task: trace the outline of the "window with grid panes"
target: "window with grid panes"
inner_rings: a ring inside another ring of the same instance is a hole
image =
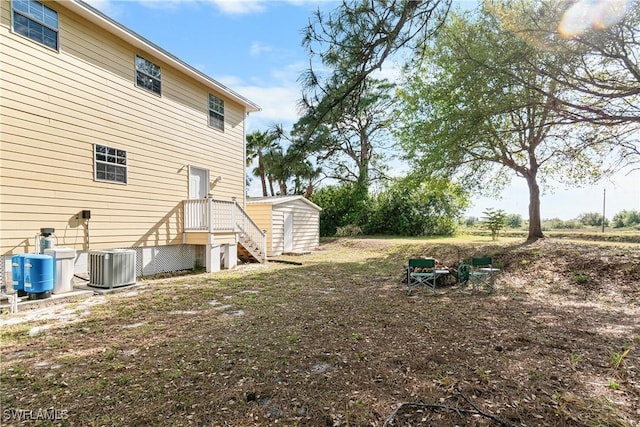
[[[222,99],[211,94],[209,94],[209,125],[224,132],[224,102]]]
[[[94,152],[95,164],[95,179],[98,181],[103,181],[126,184],[127,182],[127,151],[96,144]]]
[[[57,51],[59,46],[58,29],[58,13],[54,10],[34,0],[12,0],[12,17],[13,31],[34,41]]]
[[[135,56],[136,77],[136,86],[141,87],[154,93],[161,95],[161,68],[157,65],[137,55]]]

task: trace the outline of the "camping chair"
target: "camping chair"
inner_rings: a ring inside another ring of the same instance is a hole
[[[435,292],[436,280],[437,276],[436,269],[436,263],[435,259],[409,259],[407,271],[407,278],[408,294],[411,295],[413,289],[421,285],[425,285]]]
[[[469,273],[469,282],[472,286],[473,291],[475,292],[484,288],[489,293],[493,292],[495,278],[495,274],[500,270],[492,266],[492,257],[479,257],[477,258],[472,258]]]
[[[469,283],[469,281],[471,268],[472,267],[468,264],[463,263],[458,266],[457,273],[457,278],[459,287],[458,288],[461,293],[468,293],[466,289]]]

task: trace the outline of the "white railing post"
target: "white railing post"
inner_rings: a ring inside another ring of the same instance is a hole
[[[262,235],[262,248],[264,259],[266,262],[267,256],[267,247],[266,230],[262,230],[263,234]]]
[[[209,233],[213,233],[214,227],[214,208],[213,199],[207,197],[206,202],[207,200],[207,204],[206,215],[208,224],[208,231]]]
[[[233,204],[231,218],[231,222],[232,228],[235,232],[237,228],[236,217],[236,213],[238,205],[237,202],[236,197],[232,197]]]

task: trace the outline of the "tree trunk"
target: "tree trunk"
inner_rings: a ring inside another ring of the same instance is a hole
[[[283,196],[287,195],[288,190],[287,189],[286,181],[280,180],[279,179],[280,195]]]
[[[271,196],[275,196],[276,195],[274,190],[272,178],[268,178],[269,186],[271,192]]]
[[[259,156],[258,159],[258,166],[261,180],[263,197],[264,197],[268,196],[266,182],[266,177],[264,165],[262,161],[261,156]]]
[[[306,190],[304,196],[306,199],[310,199],[313,193],[314,189],[314,187],[312,183],[309,183],[306,188]]]
[[[545,237],[542,232],[541,224],[540,205],[540,190],[534,173],[530,175],[526,176],[527,182],[529,189],[530,200],[529,205],[529,228],[527,241],[534,241]]]

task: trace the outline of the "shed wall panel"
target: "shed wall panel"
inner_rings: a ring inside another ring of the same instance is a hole
[[[293,212],[293,252],[307,252],[316,249],[319,245],[319,211],[303,202],[299,200],[291,202],[279,204],[274,206],[274,212],[281,212],[284,219],[284,212]],[[284,231],[284,223],[282,228]]]

